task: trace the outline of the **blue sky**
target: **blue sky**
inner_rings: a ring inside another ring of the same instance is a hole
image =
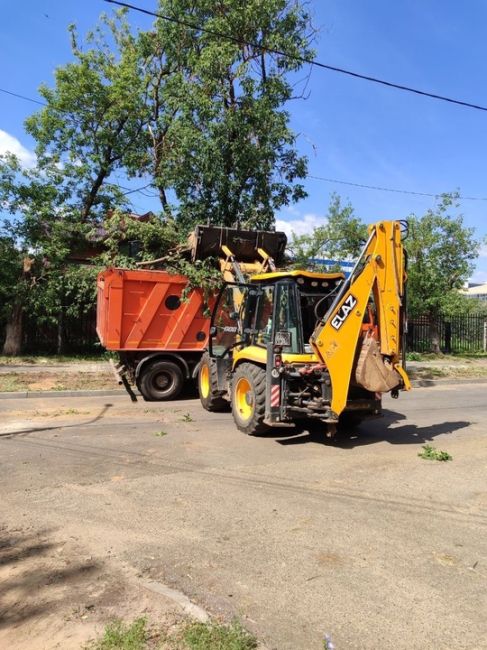
[[[430,193],[458,190],[466,196],[486,197],[487,113],[464,108],[386,88],[324,70],[313,69],[308,88],[311,94],[307,100],[297,100],[289,104],[293,127],[299,135],[299,149],[308,155],[310,174],[344,181]],[[409,0],[401,3],[382,0],[310,0],[315,25],[321,30],[316,45],[317,59],[326,63],[487,106],[487,41],[485,34],[487,3],[477,0],[462,3],[452,0]],[[66,26],[73,21],[83,33],[93,25],[101,11],[111,11],[111,6],[99,0],[25,0],[21,2],[4,3],[0,25],[0,87],[35,98],[40,81],[51,82],[53,70],[71,58]],[[361,189],[309,179],[305,182],[310,197],[278,215],[278,225],[302,231],[322,222],[333,190],[352,203],[357,214],[368,222],[384,218],[404,218],[411,213],[421,214],[434,204],[435,199]],[[27,161],[34,142],[24,133],[23,120],[36,109],[33,104],[0,93],[0,149],[10,148],[22,153]],[[461,207],[467,225],[475,227],[478,238],[487,236],[487,201],[463,201]],[[483,248],[474,279],[487,282],[487,247]],[[136,195],[133,209],[142,212],[159,206],[143,196]],[[132,12],[129,16],[134,26],[147,27],[151,19]],[[155,9],[156,0],[133,0],[141,7]]]

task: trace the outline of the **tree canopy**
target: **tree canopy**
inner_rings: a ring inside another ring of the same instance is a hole
[[[312,233],[297,236],[293,236],[290,246],[295,266],[300,268],[314,266],[312,260],[316,258],[328,259],[338,262],[352,260],[358,257],[367,237],[367,226],[355,215],[353,207],[349,203],[342,207],[340,196],[334,194],[331,199],[324,225],[314,228]]]
[[[10,217],[2,224],[0,254],[10,260],[3,273],[11,285],[3,310],[15,316],[15,330],[20,337],[22,314],[27,311],[40,319],[57,323],[63,314],[79,312],[93,304],[96,263],[128,263],[124,246],[133,235],[139,243],[139,259],[165,254],[198,222],[272,229],[275,210],[306,195],[300,181],[306,174],[306,159],[297,153],[296,136],[291,130],[286,106],[296,91],[289,77],[303,65],[298,61],[266,52],[269,46],[303,57],[311,56],[310,45],[314,32],[303,4],[286,0],[251,0],[243,5],[236,0],[160,0],[160,12],[195,25],[198,29],[158,19],[148,31],[133,32],[123,10],[102,19],[83,41],[74,26],[69,27],[73,60],[55,70],[54,86],[41,85],[40,92],[47,105],[26,120],[26,129],[36,142],[37,166],[25,170],[12,155],[0,156],[0,205]],[[162,211],[143,228],[119,216],[130,211],[131,189],[120,185],[119,177],[139,180],[157,192]],[[91,265],[72,265],[76,250],[104,239],[103,252]],[[211,30],[237,37],[237,43],[211,34]],[[189,272],[204,274],[203,268]],[[28,273],[22,264],[28,259]],[[240,39],[255,43],[247,46]]]
[[[411,314],[450,312],[455,311],[459,313],[471,304],[467,298],[463,298],[459,292],[473,272],[482,242],[476,238],[474,229],[465,226],[463,216],[457,213],[457,194],[444,194],[434,209],[430,209],[421,217],[414,215],[408,216],[409,232],[405,245],[408,255],[408,284],[409,310]]]

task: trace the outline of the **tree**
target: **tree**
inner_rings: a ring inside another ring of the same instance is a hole
[[[15,245],[13,238],[5,234],[0,234],[0,328],[5,330],[5,342],[3,348],[3,354],[14,355],[20,353],[20,341],[18,333],[22,327],[22,319],[21,296],[19,296],[19,281],[22,276],[22,260],[19,252]]]
[[[11,217],[2,230],[14,242],[20,261],[12,294],[16,299],[9,301],[10,314],[7,319],[7,337],[3,351],[10,354],[17,354],[21,348],[23,314],[26,310],[40,322],[58,323],[58,352],[63,348],[63,321],[66,316],[78,315],[92,306],[95,299],[96,269],[72,265],[70,258],[77,248],[84,246],[109,210],[119,207],[128,208],[128,201],[119,187],[110,181],[111,174],[122,166],[138,144],[144,116],[138,64],[138,49],[123,16],[119,14],[114,20],[102,19],[102,23],[88,38],[88,50],[81,47],[74,27],[70,28],[74,61],[57,69],[54,89],[43,86],[39,89],[48,105],[26,120],[26,129],[36,140],[37,165],[32,169],[23,169],[17,158],[8,155],[0,158],[0,205]],[[113,52],[101,26],[107,26],[114,44]],[[21,261],[27,254],[30,260],[28,273],[23,270]]]
[[[112,180],[117,171],[131,177],[149,177],[149,184],[156,188],[164,211],[157,222],[146,226],[147,236],[140,236],[144,256],[160,256],[174,245],[174,234],[180,241],[197,221],[262,228],[273,227],[275,210],[305,195],[299,180],[306,175],[306,160],[296,153],[296,137],[291,130],[284,104],[292,98],[293,89],[286,77],[303,66],[299,60],[268,53],[267,48],[277,48],[299,57],[311,56],[309,16],[298,1],[291,3],[286,0],[251,0],[243,6],[236,0],[160,0],[160,8],[170,16],[253,43],[234,42],[199,29],[160,20],[147,32],[133,33],[121,10],[112,18],[104,17],[82,45],[75,28],[70,26],[73,60],[55,71],[55,87],[40,87],[47,106],[26,120],[26,129],[36,140],[37,166],[26,171],[12,155],[0,158],[0,205],[10,216],[1,235],[14,242],[17,278],[9,306],[9,350],[19,350],[22,337],[22,316],[26,309],[37,318],[62,323],[64,316],[92,305],[94,268],[74,268],[70,261],[75,248],[106,231],[111,257],[120,259],[120,248],[133,228],[107,229],[107,214],[129,211],[129,196]],[[28,258],[28,272],[22,262]],[[172,211],[169,196],[175,201]]]
[[[153,116],[148,130],[152,140],[152,155],[147,157],[145,167],[137,160],[138,167],[153,175],[156,188],[171,187],[176,197],[178,219],[188,228],[199,222],[231,226],[239,222],[242,226],[268,229],[273,226],[275,210],[305,196],[304,188],[298,181],[306,176],[306,159],[297,154],[295,136],[289,126],[289,116],[283,107],[294,95],[288,76],[303,66],[300,60],[268,53],[267,48],[274,48],[302,58],[312,56],[309,44],[312,31],[308,15],[300,3],[283,0],[250,0],[243,5],[237,0],[159,0],[160,13],[199,27],[195,30],[186,25],[158,20],[152,33],[140,35],[148,61],[152,55],[153,72],[147,95]],[[229,40],[217,34],[228,34],[242,42]]]
[[[81,277],[73,277],[73,271],[67,272],[68,257],[80,242],[85,240],[89,232],[89,225],[80,223],[78,209],[71,204],[71,183],[66,183],[64,173],[55,166],[24,170],[14,155],[0,156],[0,204],[11,217],[4,220],[2,227],[3,242],[9,242],[10,260],[10,298],[5,305],[6,315],[6,338],[4,346],[4,354],[18,354],[21,350],[23,317],[26,311],[40,321],[57,322],[64,309],[64,302],[69,302],[68,310],[80,304],[81,296],[87,289]],[[93,303],[94,291],[92,282],[90,289],[90,298]],[[77,292],[77,297],[73,297],[73,291]]]
[[[436,324],[436,320],[442,311],[454,312],[465,304],[458,291],[468,279],[474,270],[474,262],[478,255],[481,242],[475,238],[474,229],[464,226],[462,214],[451,214],[457,207],[458,194],[444,194],[435,209],[429,211],[420,218],[414,215],[409,216],[409,234],[404,244],[408,254],[408,281],[409,313],[414,314],[426,314],[430,316],[433,352],[440,353],[439,334]]]
[[[312,233],[298,236],[294,235],[290,246],[293,256],[293,261],[296,267],[303,268],[313,266],[312,260],[316,258],[324,258],[339,262],[357,258],[367,238],[367,227],[354,213],[353,207],[349,204],[342,207],[340,197],[334,193],[331,199],[325,224],[314,229]]]

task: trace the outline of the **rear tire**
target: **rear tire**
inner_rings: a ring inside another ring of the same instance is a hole
[[[268,425],[264,423],[265,415],[266,391],[266,370],[252,363],[242,363],[235,371],[232,381],[231,394],[232,412],[235,423],[238,429],[248,435],[257,435],[263,433],[269,429]]]
[[[170,361],[160,360],[152,363],[146,367],[143,367],[141,376],[138,379],[138,388],[146,401],[166,401],[174,399],[181,393],[184,383],[183,373],[179,365]]]
[[[227,410],[229,406],[228,401],[223,398],[221,391],[218,391],[218,386],[216,365],[212,361],[208,353],[204,353],[200,362],[198,377],[198,390],[201,403],[204,409],[211,412],[217,412]]]

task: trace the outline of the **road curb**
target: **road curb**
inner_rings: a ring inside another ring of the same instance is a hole
[[[440,379],[420,379],[412,380],[411,383],[412,387],[417,388],[423,388],[446,385],[465,384],[470,384],[474,383],[479,384],[487,384],[487,377],[473,377],[471,378],[462,378]]]

